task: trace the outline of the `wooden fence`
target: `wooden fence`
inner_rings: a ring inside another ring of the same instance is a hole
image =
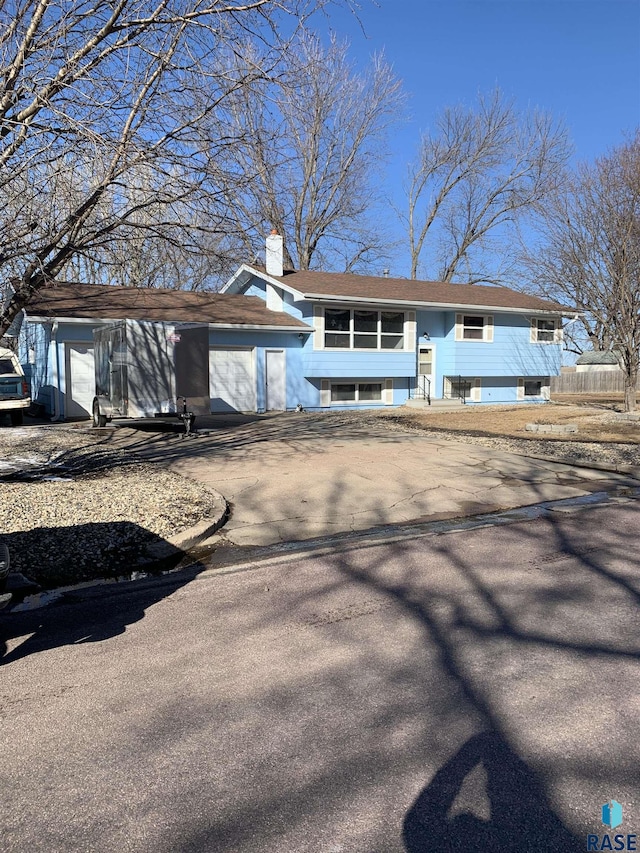
[[[551,376],[550,394],[569,394],[624,393],[624,375],[622,370],[609,370],[607,371],[595,371],[563,373],[558,376]]]

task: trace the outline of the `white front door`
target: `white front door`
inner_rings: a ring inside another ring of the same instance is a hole
[[[65,399],[64,412],[66,418],[85,418],[91,416],[93,399],[95,394],[94,351],[93,343],[65,343]]]
[[[285,352],[282,350],[265,350],[265,363],[266,407],[266,411],[286,411],[286,363]]]
[[[420,345],[418,352],[418,369],[417,390],[419,394],[423,392],[426,395],[432,396],[433,387],[434,353],[434,347],[430,346]]]
[[[253,348],[227,348],[217,347],[210,349],[209,357],[209,381],[212,412],[256,411],[256,390]]]

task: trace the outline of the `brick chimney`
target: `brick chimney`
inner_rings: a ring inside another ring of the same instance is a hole
[[[283,237],[277,233],[276,229],[272,229],[271,233],[266,237],[266,271],[268,275],[279,277],[283,276]]]

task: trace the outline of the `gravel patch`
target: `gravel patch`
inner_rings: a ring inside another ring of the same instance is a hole
[[[145,547],[180,532],[211,515],[215,507],[215,498],[204,486],[150,464],[137,462],[127,452],[104,448],[90,430],[58,426],[0,430],[0,532],[10,548],[13,568],[47,588],[100,578],[126,575],[138,567],[140,555]]]

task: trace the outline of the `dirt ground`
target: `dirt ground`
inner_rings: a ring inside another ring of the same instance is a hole
[[[640,421],[626,421],[618,418],[618,413],[623,412],[622,396],[588,395],[565,395],[556,397],[548,404],[530,404],[482,406],[462,406],[454,411],[441,411],[437,409],[402,409],[381,413],[381,417],[399,419],[414,426],[436,431],[458,432],[472,435],[504,436],[514,438],[553,441],[590,441],[640,444]],[[551,424],[572,424],[578,427],[577,433],[558,435],[529,432],[524,428],[528,423]]]

